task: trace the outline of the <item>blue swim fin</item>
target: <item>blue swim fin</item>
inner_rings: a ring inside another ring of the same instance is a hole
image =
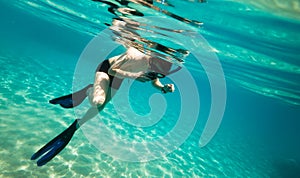
[[[89,88],[93,86],[91,83],[84,88],[74,93],[60,97],[50,100],[49,103],[54,104],[58,104],[64,108],[72,108],[77,106],[82,103],[85,98],[87,97],[86,92]]]
[[[61,151],[62,151],[69,142],[77,129],[78,119],[74,121],[71,126],[64,131],[49,142],[39,150],[35,153],[32,155],[31,160],[34,160],[42,156],[37,162],[38,167],[39,166],[43,166],[44,165],[57,155]]]

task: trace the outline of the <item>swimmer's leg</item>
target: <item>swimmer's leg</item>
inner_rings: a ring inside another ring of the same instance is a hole
[[[92,106],[101,107],[104,103],[106,99],[107,91],[109,87],[110,80],[108,74],[103,72],[96,72],[94,84],[94,89],[93,93],[92,98],[90,97],[91,104]]]
[[[93,107],[101,107],[105,102],[107,93],[109,86],[110,80],[109,75],[103,72],[96,72],[95,77],[93,88],[90,88],[87,92],[89,99],[90,103],[92,106]]]
[[[38,166],[42,166],[46,164],[51,160],[64,149],[71,139],[78,127],[77,128],[78,122],[78,120],[75,120],[68,128],[58,135],[44,146],[35,153],[32,155],[31,160],[40,159],[36,162]]]
[[[59,104],[61,107],[66,108],[72,108],[77,106],[82,103],[84,99],[85,99],[87,95],[86,94],[87,90],[88,90],[94,86],[91,83],[84,88],[74,93],[67,95],[56,98],[49,101],[49,103],[54,104]]]
[[[93,107],[89,108],[85,115],[79,120],[78,119],[78,123],[77,128],[78,128],[83,124],[89,120],[93,118],[102,111],[105,106],[111,99],[115,94],[117,91],[118,90],[109,87],[109,88],[106,94],[106,98],[105,102],[101,105],[96,106],[98,107]]]
[[[116,92],[118,90],[113,89],[109,86],[110,82],[110,78],[109,78],[108,74],[107,74],[103,72],[97,72],[95,76],[94,87],[88,90],[87,93],[91,106],[92,106],[86,113],[78,122],[79,126],[96,116],[100,111],[102,111],[107,102],[111,101],[110,100]]]
[[[110,80],[107,74],[102,72],[97,72],[96,75],[94,84],[94,88],[86,90],[89,95],[92,106],[81,119],[76,120],[64,131],[49,142],[43,147],[34,154],[32,155],[31,160],[36,160],[34,159],[41,158],[37,162],[37,166],[43,166],[55,157],[58,153],[64,149],[69,142],[76,131],[80,126],[90,119],[94,117],[101,111],[102,111],[106,103],[109,102],[116,92],[117,90],[110,88],[109,85]]]

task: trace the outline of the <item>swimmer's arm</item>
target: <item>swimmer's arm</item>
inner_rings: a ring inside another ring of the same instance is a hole
[[[152,85],[156,88],[163,92],[164,93],[170,92],[174,92],[175,89],[173,84],[168,84],[164,85],[160,82],[159,78],[155,78],[157,79],[152,80]]]
[[[156,79],[152,80],[152,85],[156,88],[160,90],[162,90],[162,89],[164,86],[157,77]]]

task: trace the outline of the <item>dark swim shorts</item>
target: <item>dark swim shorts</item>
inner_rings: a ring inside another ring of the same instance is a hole
[[[96,72],[102,72],[106,73],[109,77],[110,81],[109,85],[110,87],[115,89],[119,89],[121,84],[123,80],[124,79],[121,79],[119,78],[108,74],[108,70],[109,70],[111,66],[108,60],[103,61],[102,64],[101,62],[97,68]]]

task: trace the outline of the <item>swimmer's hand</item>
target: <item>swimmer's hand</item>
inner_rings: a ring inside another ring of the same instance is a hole
[[[137,78],[135,79],[141,82],[145,82],[153,80],[145,73],[141,73],[143,72],[139,73]]]
[[[174,92],[175,90],[174,84],[168,84],[164,85],[161,89],[162,93]]]

